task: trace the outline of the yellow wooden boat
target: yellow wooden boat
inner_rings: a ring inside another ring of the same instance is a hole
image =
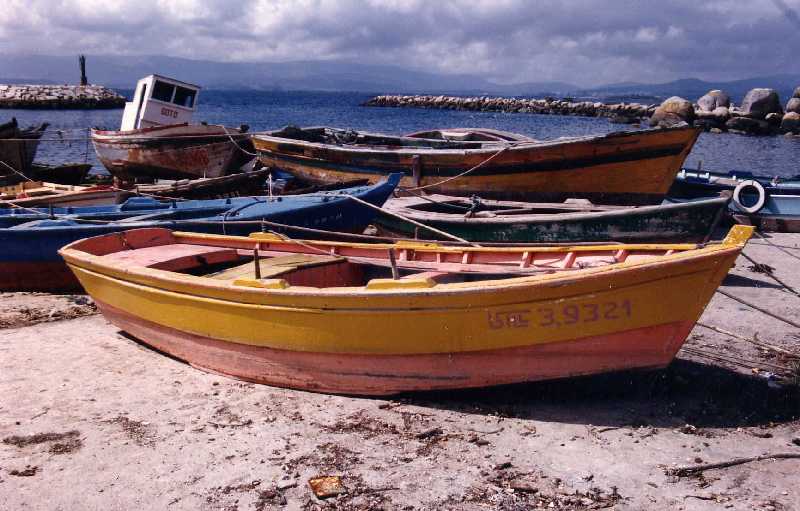
[[[241,237],[194,234],[158,229],[140,229],[82,240],[66,246],[60,252],[108,320],[151,346],[201,368],[256,382],[315,391],[355,394],[390,394],[405,391],[475,387],[591,374],[623,369],[663,367],[670,363],[753,231],[751,226],[734,226],[722,242],[705,244],[593,245],[484,248],[440,245],[428,243],[367,244],[292,240],[267,233]]]

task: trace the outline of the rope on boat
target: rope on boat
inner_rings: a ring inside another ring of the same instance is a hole
[[[514,144],[507,144],[488,158],[477,165],[457,175],[450,177],[438,182],[411,188],[404,190],[422,190],[433,187],[436,187],[464,176],[474,171],[488,163],[501,154],[511,148]]]
[[[292,238],[290,236],[270,230],[264,231],[274,235],[284,241],[299,245],[327,256],[331,256],[331,253],[327,251],[306,243],[304,241]],[[333,257],[337,257],[343,260],[351,260],[348,257],[337,254]]]
[[[1,160],[0,159],[0,164],[2,164],[16,174],[17,174],[22,177],[26,180],[30,182],[34,181],[21,172],[5,162]]]
[[[14,208],[24,210],[37,215],[48,216],[49,218],[50,214],[49,213],[45,213],[31,208],[29,208],[15,204],[11,202],[4,203],[12,208]],[[0,201],[0,204],[4,202]]]
[[[78,142],[89,141],[93,140],[91,136],[79,137],[63,137],[59,136],[58,138],[4,138],[3,141],[32,142],[70,142],[74,141]],[[231,137],[227,134],[205,134],[201,135],[182,135],[160,136],[157,139],[164,140],[176,140],[185,139],[208,138],[219,138],[221,139]],[[137,142],[149,141],[153,138],[143,137],[127,137],[124,141]],[[248,136],[248,134],[242,133],[240,135]],[[80,129],[82,132],[84,129]]]
[[[131,189],[120,188],[116,186],[112,185],[107,185],[110,190],[129,193],[139,196],[142,196],[165,200],[178,201],[183,201],[192,200],[186,198],[165,196],[143,192],[139,190],[138,185]]]
[[[413,189],[397,186],[398,189],[411,195],[434,204],[449,207],[464,212],[472,209],[469,207],[456,205],[452,204],[442,201],[437,201],[430,198],[424,195],[415,193]]]
[[[717,293],[721,294],[742,304],[769,316],[779,320],[795,328],[800,329],[800,323],[791,320],[783,317],[765,309],[735,296],[721,289],[717,289]]]
[[[234,146],[235,146],[241,151],[246,154],[250,156],[258,157],[258,153],[254,153],[247,150],[243,148],[236,142],[232,136],[228,131],[227,127],[223,126],[222,127],[224,132]]]
[[[459,242],[471,245],[475,247],[480,247],[480,245],[451,234],[432,227],[417,221],[408,218],[393,212],[386,211],[386,210],[352,195],[348,195],[347,197],[359,203],[367,206],[373,209],[375,209],[387,215],[392,216],[440,235]]]

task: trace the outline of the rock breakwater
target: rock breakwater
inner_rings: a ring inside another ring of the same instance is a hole
[[[100,85],[37,85],[33,84],[17,85],[6,85],[0,84],[0,108],[29,109],[99,109],[122,108],[126,102],[125,98],[112,90]]]
[[[611,104],[588,101],[576,101],[570,98],[559,99],[551,98],[535,99],[479,96],[467,97],[436,95],[379,95],[365,102],[363,106],[384,107],[400,107],[557,115],[607,117],[613,122],[633,124],[647,123],[651,126],[667,127],[682,124],[694,125],[715,133],[726,132],[757,135],[775,135],[800,136],[800,87],[798,87],[783,110],[777,92],[772,89],[756,88],[747,93],[740,107],[732,103],[728,94],[719,90],[712,90],[694,103],[678,96],[669,98],[660,104],[620,103]]]
[[[651,116],[658,105],[644,105],[637,103],[606,104],[601,102],[582,101],[578,102],[567,99],[557,99],[553,98],[535,99],[495,97],[471,97],[420,95],[381,95],[364,102],[364,106],[383,107],[400,107],[423,108],[529,113],[552,115],[567,115],[597,117],[606,117],[621,121],[632,121]]]

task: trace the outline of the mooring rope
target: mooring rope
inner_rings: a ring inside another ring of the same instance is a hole
[[[441,201],[437,201],[430,198],[424,195],[415,193],[412,189],[401,187],[396,187],[401,191],[408,193],[411,195],[431,203],[439,205],[448,207],[462,211],[467,211],[471,209],[470,207],[456,205]]]
[[[70,142],[74,141],[79,142],[95,139],[102,141],[106,141],[103,134],[96,137],[89,135],[82,137],[36,138],[4,138],[3,141],[32,142]],[[156,137],[160,140],[175,140],[186,139],[209,138],[227,138],[230,136],[227,131],[226,127],[222,126],[226,133],[220,134],[177,135],[163,136]],[[136,142],[151,141],[154,137],[138,136],[136,137],[125,137],[123,141],[130,142]],[[248,136],[250,134],[244,133],[238,135]],[[82,132],[84,129],[80,129]]]
[[[702,349],[689,346],[683,346],[680,351],[686,353],[707,358],[714,361],[727,363],[744,368],[749,369],[760,366],[769,368],[771,372],[776,371],[784,373],[782,376],[791,373],[791,369],[774,363],[762,361],[757,361],[738,356],[722,355],[715,352],[709,352]]]
[[[24,174],[5,162],[1,160],[0,159],[0,164],[2,164],[16,174],[17,174],[22,177],[26,180],[30,182],[31,182],[35,181],[31,179]]]
[[[254,153],[247,150],[243,148],[239,145],[228,131],[227,127],[223,126],[222,127],[227,137],[228,137],[232,144],[233,144],[241,151],[246,154],[250,156],[258,157],[258,153]]]
[[[792,287],[787,284],[777,277],[773,272],[771,267],[765,264],[759,263],[742,251],[740,255],[752,263],[753,263],[754,267],[758,273],[764,273],[792,294],[800,298],[800,293]]]
[[[748,338],[712,325],[706,324],[699,321],[698,320],[697,325],[717,332],[755,345],[764,349],[768,349],[777,353],[794,358],[800,358],[800,354],[789,351],[763,342],[754,338]]]
[[[800,323],[796,322],[780,316],[759,306],[746,301],[731,294],[721,289],[717,289],[716,292],[762,313],[769,316],[774,318],[796,328],[800,329]]]
[[[462,177],[480,168],[488,163],[498,156],[511,148],[513,144],[507,144],[488,158],[477,165],[457,175],[445,179],[438,182],[416,187],[408,188],[405,190],[422,190],[438,186]]]

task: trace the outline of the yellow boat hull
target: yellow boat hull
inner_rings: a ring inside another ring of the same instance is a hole
[[[61,252],[82,284],[111,322],[140,339],[199,367],[253,381],[320,391],[361,394],[390,394],[404,391],[483,386],[596,373],[620,369],[666,366],[670,362],[737,257],[750,231],[739,226],[726,243],[677,252],[649,261],[617,264],[574,272],[455,284],[432,284],[424,280],[330,289],[267,284],[252,287],[149,268],[117,268],[102,259],[68,247]]]

